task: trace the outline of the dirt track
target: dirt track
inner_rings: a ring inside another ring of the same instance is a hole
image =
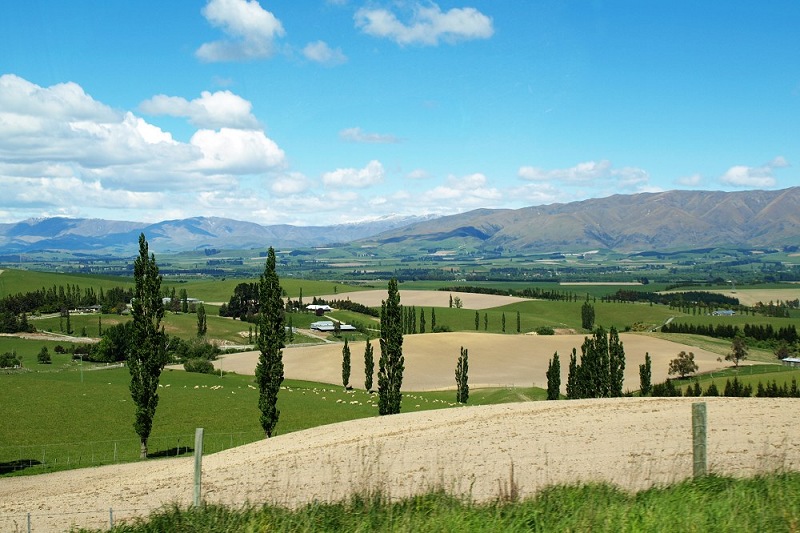
[[[509,490],[511,465],[520,497],[525,497],[548,485],[604,480],[632,490],[673,482],[691,476],[691,399],[624,399],[539,402],[449,409],[358,420],[310,429],[206,456],[203,460],[203,492],[205,501],[241,506],[246,502],[271,502],[293,507],[313,501],[339,500],[353,493],[381,490],[395,499],[436,487],[480,501],[493,500]],[[108,526],[109,509],[113,507],[116,522],[174,502],[186,506],[192,502],[193,463],[191,457],[83,469],[36,476],[0,479],[0,531],[25,530],[26,516],[30,511],[33,531],[64,531],[73,524],[103,528]],[[710,470],[718,474],[741,475],[791,468],[800,463],[800,434],[795,419],[796,400],[708,398],[708,453]]]
[[[550,360],[557,350],[561,361],[562,389],[564,393],[568,372],[569,354],[575,347],[579,358],[585,335],[560,335],[552,336],[492,334],[468,332],[404,335],[403,353],[405,360],[403,390],[411,391],[432,390],[455,387],[454,369],[462,346],[469,350],[469,379],[471,387],[488,386],[533,386],[546,387],[545,374]],[[701,373],[728,366],[717,360],[719,355],[708,351],[642,335],[622,333],[620,337],[626,352],[625,389],[639,390],[639,364],[644,363],[645,352],[649,352],[652,360],[652,382],[657,383],[666,380],[669,362],[682,350],[693,352]],[[341,384],[341,343],[284,349],[285,376],[289,378]],[[246,352],[224,356],[215,363],[215,367],[243,374],[253,374],[259,352]],[[364,342],[352,342],[350,346],[353,361],[352,386],[363,387],[363,364]],[[377,341],[372,341],[376,361],[380,350]]]

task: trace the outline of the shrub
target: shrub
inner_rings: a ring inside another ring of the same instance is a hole
[[[200,358],[193,358],[187,360],[184,364],[185,371],[190,372],[210,374],[214,373],[215,370],[213,364],[209,360]]]
[[[14,352],[7,352],[0,355],[0,368],[12,368],[17,366],[21,366],[21,360],[19,356]]]
[[[554,335],[555,331],[553,327],[547,326],[540,326],[535,329],[536,334],[541,335]]]
[[[44,345],[37,356],[37,360],[39,364],[51,364],[52,360],[48,348]]]

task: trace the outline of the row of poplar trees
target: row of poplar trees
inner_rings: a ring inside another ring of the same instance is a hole
[[[591,337],[586,337],[582,346],[580,361],[574,348],[570,357],[567,384],[567,399],[589,398],[622,397],[625,365],[624,347],[615,328],[611,327],[608,334],[602,326],[594,331]],[[557,352],[550,361],[547,372],[548,390],[548,399],[558,399],[560,384],[560,362]]]
[[[161,373],[168,361],[166,346],[167,338],[162,323],[164,308],[161,292],[162,277],[143,233],[139,236],[139,255],[134,262],[134,297],[132,301],[132,340],[127,358],[131,379],[129,387],[135,407],[134,428],[140,439],[140,457],[146,458],[148,453],[147,443],[152,429],[152,424],[159,398],[158,385]],[[276,269],[275,249],[269,247],[265,269],[259,280],[258,289],[259,310],[256,344],[260,352],[255,374],[259,392],[260,423],[267,439],[272,436],[280,415],[277,405],[277,396],[284,378],[282,351],[285,346],[286,338],[282,292]],[[397,280],[391,279],[388,288],[388,298],[382,303],[379,371],[378,376],[380,415],[400,413],[404,360],[402,352],[403,319]]]

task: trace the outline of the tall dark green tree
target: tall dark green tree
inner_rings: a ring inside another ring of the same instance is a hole
[[[577,362],[577,356],[575,348],[573,348],[570,358],[568,369],[568,377],[566,386],[568,399],[577,399],[582,397],[579,388],[579,379],[578,375],[579,369]]]
[[[516,332],[519,333],[521,332],[521,316],[519,311],[517,311],[516,314]]]
[[[478,331],[479,329],[480,318],[479,317],[479,313],[476,309],[475,314],[474,322],[475,324],[475,330]]]
[[[207,331],[207,319],[205,309],[203,304],[199,304],[196,309],[197,321],[197,336],[202,337],[206,335]]]
[[[380,341],[381,355],[379,361],[378,383],[379,401],[379,415],[396,414],[400,412],[401,404],[401,390],[404,367],[404,359],[402,351],[403,337],[403,319],[399,293],[396,279],[392,278],[388,284],[388,298],[382,302],[381,311],[381,336]]]
[[[431,332],[435,333],[436,331],[436,319],[435,308],[431,308]]]
[[[503,311],[501,318],[501,324],[502,332],[505,333],[506,331],[506,319],[505,314]]]
[[[134,428],[140,439],[140,458],[146,458],[148,453],[147,442],[151,432],[153,420],[159,399],[157,391],[160,375],[167,361],[166,348],[166,337],[161,321],[164,315],[164,310],[161,289],[162,278],[159,273],[154,254],[150,254],[147,242],[143,233],[139,236],[139,255],[134,262],[134,297],[132,301],[132,326],[130,348],[128,354],[128,366],[131,377],[129,389],[135,406],[135,415]]]
[[[346,337],[342,350],[342,382],[344,387],[347,388],[349,384],[351,371],[351,352],[349,347],[349,343]]]
[[[365,347],[364,361],[365,363],[365,388],[368,392],[372,390],[373,383],[374,365],[374,361],[373,348],[371,344],[369,339],[367,339]]]
[[[587,295],[587,299],[582,306],[581,311],[582,328],[589,330],[593,329],[595,320],[595,313],[594,306],[589,303]]]
[[[285,335],[283,303],[281,297],[282,293],[276,269],[276,258],[274,250],[271,246],[268,250],[264,273],[260,276],[259,287],[259,306],[256,343],[260,353],[256,369],[256,379],[259,390],[259,408],[261,412],[260,422],[267,438],[271,437],[279,418],[280,412],[277,408],[277,396],[284,377],[284,367],[282,359],[282,350],[285,346]]]
[[[420,312],[419,327],[419,332],[422,334],[426,333],[426,325],[424,309],[425,308],[421,308]]]
[[[559,400],[561,379],[560,370],[560,363],[558,354],[556,351],[553,356],[548,365],[548,369],[546,373],[547,381],[547,400]]]
[[[456,401],[459,403],[466,404],[469,396],[468,373],[468,350],[462,346],[455,371],[455,376],[457,387]]]
[[[609,331],[608,351],[609,353],[609,397],[619,397],[623,396],[624,373],[625,367],[625,359],[624,348],[617,331],[613,325]]]
[[[651,370],[652,362],[648,352],[645,357],[645,363],[640,365],[639,364],[640,386],[640,396],[646,396],[650,394],[652,390],[652,372]]]

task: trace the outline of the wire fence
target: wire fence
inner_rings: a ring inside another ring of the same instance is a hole
[[[342,441],[335,450],[323,454],[317,447],[298,447],[280,467],[233,470],[236,482],[218,485],[215,498],[230,503],[265,500],[266,495],[276,503],[292,506],[300,495],[334,501],[346,498],[355,490],[379,491],[401,497],[431,483],[458,492],[465,492],[479,500],[509,496],[520,490],[527,495],[552,485],[580,482],[603,481],[635,490],[676,482],[697,474],[698,444],[702,444],[703,460],[712,474],[740,476],[794,470],[800,462],[800,433],[792,419],[761,410],[749,411],[745,402],[723,416],[712,411],[711,422],[695,422],[695,412],[676,418],[673,411],[660,412],[643,403],[636,423],[589,424],[581,431],[581,424],[598,415],[596,408],[573,412],[578,429],[562,433],[558,427],[541,426],[536,436],[523,439],[497,433],[495,425],[471,428],[474,446],[436,441],[432,448],[422,431]],[[137,516],[146,516],[152,509],[134,508],[140,504],[122,499],[113,500],[119,508],[56,511],[34,507],[14,514],[0,513],[0,531],[49,531],[55,523],[61,531],[76,525],[102,530]],[[27,468],[44,468],[55,464],[58,449],[83,462],[74,466],[138,460],[139,442],[133,439],[84,443],[0,448],[0,463],[10,453],[19,458],[41,453],[45,461]],[[202,448],[203,456],[260,439],[262,432],[205,433]],[[194,435],[188,434],[155,437],[150,440],[152,455],[166,457],[193,453]],[[511,466],[510,474],[486,458],[498,454]],[[544,413],[535,410],[518,422],[533,425]],[[430,477],[409,483],[409,466]],[[567,402],[554,402],[551,408],[564,407]],[[695,430],[696,425],[704,429],[701,440]],[[315,479],[317,473],[327,474]]]
[[[0,446],[0,476],[23,470],[28,474],[36,474],[61,470],[135,461],[140,458],[140,440],[136,438],[81,442],[10,446]],[[151,436],[148,441],[148,458],[175,457],[192,454],[194,450],[194,433],[165,436]],[[214,433],[206,433],[204,441],[204,454],[214,453],[256,441],[264,436],[263,432],[257,431]]]

